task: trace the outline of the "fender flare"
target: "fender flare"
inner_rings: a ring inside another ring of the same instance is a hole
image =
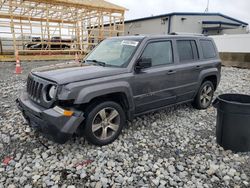
[[[121,93],[125,94],[128,104],[130,110],[134,110],[135,108],[135,106],[133,100],[133,95],[132,90],[130,86],[127,82],[122,81],[118,81],[118,82],[111,83],[99,84],[91,86],[83,87],[85,88],[81,89],[76,98],[74,103],[77,104],[84,104],[88,103],[93,99],[97,97],[100,97],[104,95],[115,93]]]
[[[209,68],[211,69],[202,70],[199,76],[199,80],[200,80],[199,84],[199,88],[205,78],[209,76],[216,76],[217,81],[217,85],[218,85],[219,77],[219,73],[217,68]]]

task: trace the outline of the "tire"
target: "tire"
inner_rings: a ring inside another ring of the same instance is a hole
[[[86,115],[86,118],[84,128],[84,135],[88,142],[95,145],[101,146],[109,144],[116,140],[122,131],[122,129],[124,126],[126,122],[126,118],[125,113],[123,109],[118,103],[111,101],[105,101],[107,102],[95,103],[91,104],[85,111]]]
[[[215,89],[213,83],[210,81],[207,81],[203,82],[199,89],[199,90],[193,102],[193,106],[197,109],[203,110],[201,109],[206,109],[211,105],[213,98]]]

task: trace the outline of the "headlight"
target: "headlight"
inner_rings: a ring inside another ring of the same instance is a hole
[[[53,99],[55,97],[56,91],[56,86],[52,85],[49,90],[49,93],[48,94],[51,99]]]

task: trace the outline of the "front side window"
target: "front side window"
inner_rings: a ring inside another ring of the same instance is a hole
[[[188,61],[192,61],[199,58],[196,42],[193,40],[179,40],[181,41],[177,41],[177,48],[179,56],[179,58],[181,62]]]
[[[150,58],[152,61],[152,66],[156,66],[163,65],[171,63],[173,63],[173,56],[172,49],[172,45],[170,41],[162,41],[160,42],[153,42],[148,44],[145,49],[141,57],[142,58]]]
[[[130,40],[120,39],[114,38],[116,39],[107,39],[103,41],[86,57],[85,62],[88,63],[98,63],[98,62],[105,66],[121,67],[125,67],[128,63],[132,57],[139,44],[139,41],[135,40]]]

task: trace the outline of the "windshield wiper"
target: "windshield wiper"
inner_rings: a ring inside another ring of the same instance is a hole
[[[107,65],[105,64],[107,63],[96,60],[84,60],[87,62],[92,62],[98,65],[105,67]]]

